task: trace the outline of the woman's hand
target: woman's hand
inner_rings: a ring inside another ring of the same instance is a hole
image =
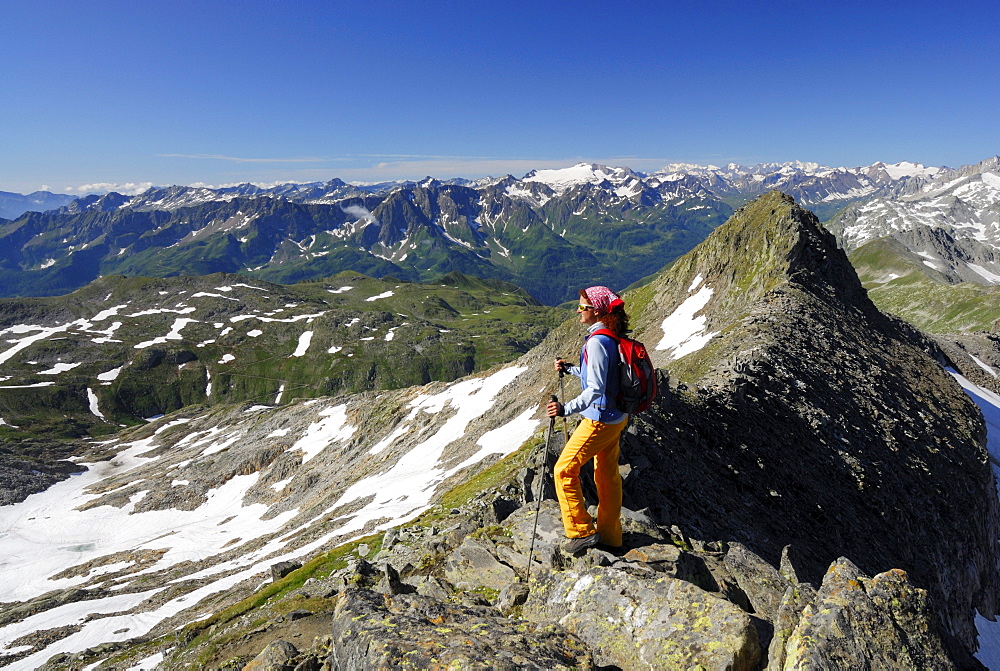
[[[563,359],[558,356],[555,360],[554,365],[556,372],[562,375],[568,372],[569,368],[571,368],[571,365]]]
[[[564,408],[562,404],[557,402],[550,402],[546,406],[546,411],[547,417],[553,418],[554,417],[560,417],[564,416]]]

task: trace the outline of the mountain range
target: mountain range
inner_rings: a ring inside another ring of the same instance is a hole
[[[665,393],[647,413],[632,419],[622,447],[625,547],[570,556],[559,550],[561,523],[545,479],[562,437],[546,430],[539,407],[559,386],[550,361],[579,348],[580,324],[569,318],[515,360],[454,381],[338,396],[186,406],[172,414],[100,439],[76,441],[72,461],[77,473],[18,503],[0,507],[0,534],[6,554],[0,566],[0,660],[12,668],[380,668],[404,665],[470,668],[981,668],[998,660],[993,619],[1000,609],[1000,502],[990,461],[1000,459],[1000,399],[969,380],[982,367],[967,355],[954,357],[914,326],[876,308],[843,249],[817,218],[786,195],[772,191],[741,207],[694,248],[625,296],[636,337],[648,345]],[[232,278],[219,277],[195,290],[219,296],[170,295],[170,308],[232,308],[200,338],[227,337],[260,322],[270,328],[313,304],[273,311],[284,295],[263,302],[271,313],[233,323],[248,307],[226,305]],[[39,362],[50,343],[13,332],[18,358]],[[302,348],[305,330],[274,336],[280,356]],[[101,320],[88,312],[89,332],[140,307],[132,304]],[[318,296],[343,296],[339,280],[308,288]],[[305,350],[334,341],[315,322]],[[380,296],[377,284],[367,284],[359,301]]]
[[[452,271],[514,282],[548,305],[571,299],[575,289],[615,275],[623,286],[642,280],[691,249],[745,201],[773,189],[785,191],[826,218],[853,203],[913,192],[956,171],[906,163],[835,169],[806,163],[716,168],[675,165],[650,174],[586,163],[559,170],[534,170],[520,179],[510,176],[477,180],[434,180],[361,186],[338,181],[262,188],[249,184],[223,188],[183,187],[154,188],[134,197],[112,193],[78,199],[57,210],[24,213],[0,224],[0,288],[6,296],[55,295],[70,292],[103,275],[118,274],[159,277],[229,272],[281,283],[323,278],[344,270],[421,282]]]

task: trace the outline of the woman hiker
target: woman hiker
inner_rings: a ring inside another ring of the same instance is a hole
[[[563,547],[568,553],[577,554],[599,544],[618,548],[623,543],[620,515],[622,500],[622,484],[618,467],[620,434],[626,425],[627,415],[615,407],[614,399],[617,391],[618,346],[614,339],[602,334],[592,335],[599,329],[607,329],[619,336],[625,336],[629,321],[622,298],[605,286],[595,286],[580,291],[580,323],[588,326],[588,334],[581,352],[580,366],[571,366],[561,358],[555,361],[557,371],[568,372],[581,378],[582,393],[567,403],[549,402],[546,409],[548,417],[560,417],[579,412],[584,417],[564,448],[554,468],[554,479],[566,536],[570,539]],[[594,458],[594,474],[599,500],[596,526],[587,511],[579,477],[581,466]]]

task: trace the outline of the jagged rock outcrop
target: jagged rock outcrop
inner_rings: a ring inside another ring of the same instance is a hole
[[[630,668],[688,668],[699,664],[707,668],[746,670],[757,668],[761,655],[757,633],[748,614],[730,601],[707,592],[689,582],[664,576],[641,580],[620,569],[599,567],[580,572],[572,570],[548,574],[533,584],[523,615],[532,620],[557,622],[589,644],[599,664]]]
[[[904,571],[893,569],[868,579],[849,560],[841,558],[831,566],[814,601],[805,607],[798,624],[789,639],[784,654],[784,669],[840,668],[863,669],[954,669],[954,662],[948,657],[928,605],[926,591],[912,587]]]

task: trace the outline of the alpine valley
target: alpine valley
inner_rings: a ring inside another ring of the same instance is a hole
[[[13,669],[374,669],[391,668],[610,669],[1000,669],[1000,503],[996,480],[1000,466],[1000,158],[953,170],[905,163],[834,169],[806,163],[723,168],[674,165],[652,174],[587,164],[496,179],[353,185],[338,181],[275,187],[157,188],[135,196],[94,195],[35,212],[23,200],[0,225],[0,509],[0,665]],[[634,333],[651,351],[663,393],[650,410],[631,419],[622,447],[625,546],[567,556],[549,472],[564,436],[543,420],[542,403],[561,390],[550,361],[578,353],[582,329],[561,304],[596,282],[623,287]]]

